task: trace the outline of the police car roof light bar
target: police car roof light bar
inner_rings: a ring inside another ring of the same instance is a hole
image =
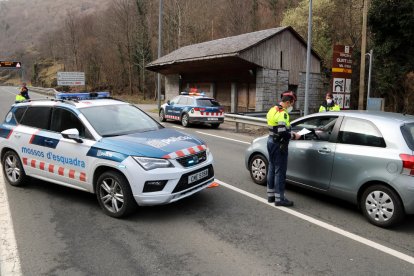
[[[59,93],[56,95],[56,99],[61,100],[84,100],[97,99],[108,98],[110,97],[110,93],[108,92],[86,92],[84,93]]]
[[[179,93],[182,95],[197,96],[205,96],[205,93],[204,92],[198,93],[200,92],[183,92]]]

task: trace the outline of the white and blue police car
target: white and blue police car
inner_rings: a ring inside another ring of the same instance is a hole
[[[182,92],[181,94],[168,101],[160,107],[159,114],[159,120],[164,123],[167,119],[171,120],[180,121],[183,126],[187,127],[194,123],[196,124],[203,123],[208,124],[213,128],[218,128],[220,124],[224,122],[224,109],[214,98],[206,97],[204,93],[190,92]]]
[[[122,217],[132,212],[137,206],[166,204],[177,201],[202,190],[210,185],[214,180],[213,157],[206,145],[202,140],[184,133],[164,127],[138,108],[126,102],[110,98],[108,91],[94,93],[59,93],[55,99],[25,101],[13,105],[0,127],[0,151],[4,177],[10,185],[21,186],[31,177],[47,181],[96,194],[99,203],[105,213],[113,217]]]

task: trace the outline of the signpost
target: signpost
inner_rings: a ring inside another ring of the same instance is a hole
[[[22,81],[24,81],[24,70],[22,66],[22,62],[18,61],[8,61],[0,60],[0,70],[8,70],[17,71],[20,76]]]
[[[85,85],[85,73],[83,72],[58,72],[57,75],[57,84],[60,86],[81,86]]]
[[[352,74],[352,47],[343,45],[335,45],[333,53],[332,72],[332,94],[333,92],[335,102],[343,109],[350,109],[351,78]]]
[[[15,69],[21,69],[22,65],[22,63],[18,61],[0,61],[0,68]]]

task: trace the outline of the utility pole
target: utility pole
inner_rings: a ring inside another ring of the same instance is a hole
[[[373,57],[373,50],[371,49],[369,53],[365,54],[370,56],[369,65],[369,70],[368,81],[367,98],[367,105],[368,103],[368,99],[370,98],[371,82],[372,63]]]
[[[162,35],[162,14],[163,0],[159,0],[159,20],[158,39],[158,58],[162,57],[161,56]],[[161,77],[160,73],[157,73],[157,94],[158,110],[160,109],[161,103]]]
[[[309,103],[308,105],[309,92],[309,88],[310,68],[310,61],[311,63],[310,57],[311,49],[312,29],[312,0],[309,0],[309,7],[308,28],[307,49],[307,56],[306,73],[305,92],[304,111],[304,115],[308,115]]]
[[[364,0],[363,13],[363,24],[362,28],[361,49],[361,58],[360,71],[359,92],[358,110],[363,110],[364,108],[364,93],[365,85],[364,81],[365,77],[365,64],[366,44],[367,22],[368,0]]]

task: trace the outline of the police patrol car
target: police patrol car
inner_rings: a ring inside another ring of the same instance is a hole
[[[182,92],[181,95],[177,96],[160,107],[159,114],[159,118],[161,122],[165,122],[168,119],[180,121],[183,126],[186,127],[193,123],[205,123],[210,124],[212,128],[218,128],[220,124],[224,122],[224,110],[215,99],[205,96],[204,93],[200,93],[190,92],[192,93]]]
[[[6,181],[13,186],[21,186],[32,177],[96,194],[99,203],[105,213],[114,217],[121,217],[133,211],[136,205],[154,205],[174,202],[202,190],[214,181],[213,158],[205,143],[201,140],[184,133],[165,128],[135,106],[119,100],[111,99],[108,92],[95,93],[59,94],[56,99],[30,101],[14,104],[0,127],[0,149],[3,171]]]

